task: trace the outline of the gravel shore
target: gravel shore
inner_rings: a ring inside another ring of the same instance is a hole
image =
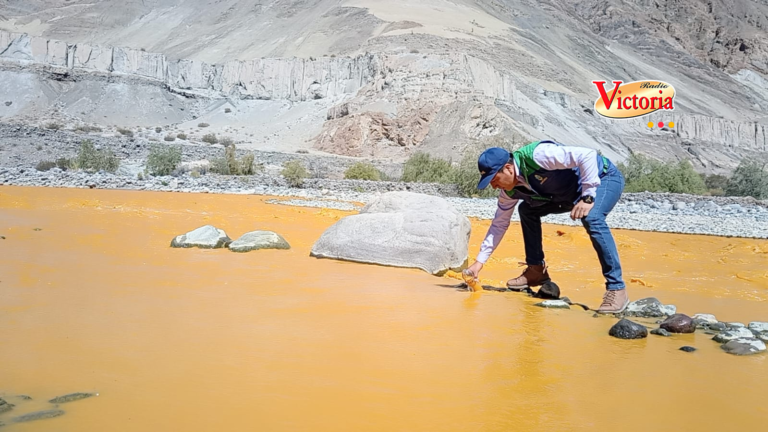
[[[251,176],[226,176],[209,174],[194,178],[189,174],[174,176],[139,178],[150,143],[137,138],[89,136],[98,146],[110,148],[121,158],[121,167],[115,174],[66,171],[55,168],[48,171],[37,171],[34,166],[41,160],[54,160],[59,157],[73,157],[83,137],[74,133],[0,124],[0,185],[118,189],[204,193],[250,194],[293,198],[276,201],[281,204],[349,210],[357,209],[381,193],[398,189],[446,197],[465,216],[491,220],[496,210],[495,199],[458,198],[455,187],[449,185],[339,180],[340,173],[356,160],[326,156],[255,152],[257,162],[266,166],[262,173]],[[768,238],[768,202],[739,197],[707,197],[679,194],[625,193],[607,219],[611,227],[637,230],[739,237]],[[291,188],[277,173],[282,162],[291,159],[304,160],[313,174],[319,178],[306,179],[303,188]],[[223,150],[212,146],[183,145],[183,161],[193,161],[222,156]],[[545,216],[544,222],[565,225],[580,225],[579,221],[571,221],[567,214]],[[395,175],[400,168],[394,164],[379,165]],[[516,211],[512,220],[519,220]]]

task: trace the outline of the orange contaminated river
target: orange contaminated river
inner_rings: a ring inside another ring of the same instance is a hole
[[[320,234],[346,212],[265,204],[265,197],[41,188],[1,187],[0,196],[0,292],[0,396],[16,404],[12,412],[0,415],[0,423],[30,411],[49,408],[48,398],[72,392],[95,391],[100,396],[60,405],[63,417],[3,426],[6,431],[364,431],[672,431],[765,431],[768,424],[766,353],[741,358],[726,354],[704,333],[628,341],[611,338],[606,334],[616,319],[578,310],[546,310],[532,306],[537,301],[517,293],[464,292],[442,286],[460,282],[414,270],[310,258],[309,250]],[[722,321],[768,321],[768,241],[615,230],[632,299],[654,296],[688,314],[713,313]],[[582,228],[545,225],[545,241],[552,277],[572,300],[597,306],[603,293],[599,263]],[[253,229],[274,230],[285,237],[293,249],[233,253],[227,250],[171,249],[173,236],[212,223],[234,238]],[[524,258],[519,226],[515,223],[480,277],[498,284],[519,273],[516,263]],[[470,255],[474,257],[489,222],[473,220]],[[683,344],[699,348],[692,354],[677,350]],[[11,398],[21,393],[33,397],[28,403]]]

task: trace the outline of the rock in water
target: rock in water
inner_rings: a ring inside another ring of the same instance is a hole
[[[749,355],[764,351],[766,350],[766,346],[764,342],[753,338],[740,338],[729,341],[720,347],[728,353],[736,355]]]
[[[570,308],[569,304],[562,300],[545,300],[545,301],[538,303],[535,304],[535,306],[543,307],[545,308],[566,309],[570,309]]]
[[[735,328],[718,334],[713,337],[713,340],[720,343],[725,343],[729,341],[741,338],[753,338],[754,336],[751,331],[745,328]]]
[[[10,411],[14,406],[14,405],[9,403],[3,399],[1,397],[0,399],[0,414]]]
[[[98,396],[98,393],[86,393],[78,392],[56,397],[48,401],[53,404],[57,404],[70,402],[92,397],[94,396]]]
[[[692,318],[684,314],[674,314],[666,319],[660,324],[660,328],[664,329],[672,333],[692,333],[696,331],[696,326]]]
[[[710,314],[694,314],[692,318],[695,320],[700,320],[701,322],[710,324],[717,323],[718,321],[714,315]]]
[[[673,305],[663,305],[657,298],[645,298],[630,303],[627,307],[624,313],[626,316],[635,317],[642,317],[647,318],[669,316],[675,314],[677,308]]]
[[[647,329],[643,326],[627,319],[622,319],[612,326],[609,331],[609,335],[621,339],[635,339],[646,338],[648,334]]]
[[[678,349],[685,352],[692,352],[696,351],[696,348],[694,347],[688,346],[684,346]]]
[[[189,248],[194,247],[207,249],[220,248],[227,246],[231,241],[224,231],[211,225],[206,225],[174,238],[171,243],[171,247],[178,248]]]
[[[715,323],[706,324],[708,329],[720,332],[728,329],[728,327],[725,323],[717,322]]]
[[[544,299],[556,300],[560,298],[560,290],[558,285],[551,281],[543,284],[538,291],[533,297]]]
[[[662,328],[658,328],[658,329],[651,330],[650,333],[656,335],[667,337],[671,337],[671,333],[666,330]]]
[[[750,322],[747,326],[749,330],[757,331],[758,332],[768,332],[768,322]]]
[[[34,412],[13,418],[12,420],[17,423],[32,421],[51,418],[57,417],[62,415],[65,413],[63,410],[54,409],[48,410]]]
[[[401,267],[418,268],[439,276],[449,269],[458,270],[465,265],[468,257],[468,244],[471,227],[468,219],[460,213],[445,199],[430,195],[407,192],[388,192],[364,207],[359,214],[343,218],[327,229],[312,247],[310,256]]]
[[[290,246],[284,238],[278,234],[271,231],[253,231],[242,235],[241,237],[229,244],[229,250],[236,252],[245,252],[262,249],[290,249]]]

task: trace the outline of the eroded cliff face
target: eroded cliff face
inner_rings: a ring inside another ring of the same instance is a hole
[[[418,150],[457,161],[467,147],[485,138],[514,137],[517,142],[545,138],[598,149],[616,161],[633,151],[665,159],[691,158],[700,167],[713,171],[734,166],[740,158],[768,151],[766,125],[759,120],[739,120],[740,112],[734,108],[732,118],[721,118],[706,113],[729,112],[714,106],[718,98],[699,92],[687,82],[680,87],[676,110],[631,120],[606,120],[592,111],[596,96],[583,89],[552,85],[512,71],[480,51],[477,56],[454,52],[388,52],[347,57],[297,58],[272,58],[211,64],[193,60],[172,60],[161,54],[126,48],[77,44],[0,31],[0,64],[20,85],[36,74],[38,80],[50,80],[44,73],[57,75],[60,82],[53,86],[38,84],[36,90],[46,94],[51,105],[64,105],[64,112],[76,118],[84,104],[101,115],[101,100],[140,85],[159,92],[146,101],[134,90],[134,112],[121,106],[113,96],[110,100],[125,118],[121,124],[142,124],[155,113],[172,125],[210,120],[212,127],[224,130],[235,124],[258,123],[258,128],[240,136],[239,146],[259,148],[269,142],[277,149],[315,148],[320,151],[348,156],[402,160]],[[0,106],[0,117],[39,123],[51,114],[42,103],[35,105],[36,115],[24,110],[23,100],[12,106]],[[735,75],[731,85],[760,89],[764,79],[757,73],[744,70]],[[102,87],[102,98],[83,101],[81,86]],[[222,102],[238,110],[239,118],[221,117]],[[675,128],[647,128],[647,121],[675,122]],[[186,109],[192,99],[203,105],[194,117]],[[270,120],[264,115],[279,112],[282,123]],[[765,96],[755,93],[755,103],[768,103]],[[258,122],[247,116],[260,111]],[[141,110],[143,117],[129,115]],[[100,121],[94,115],[88,121]]]
[[[73,70],[146,78],[167,86],[173,90],[186,90],[210,97],[220,97],[224,95],[244,99],[264,99],[298,101],[336,97],[352,94],[376,76],[379,69],[374,55],[364,55],[353,58],[336,58],[326,57],[318,59],[281,58],[246,61],[231,61],[217,65],[191,60],[169,60],[165,55],[121,47],[103,47],[86,44],[68,44],[62,41],[49,40],[24,34],[12,33],[0,30],[0,59],[5,61],[65,68]]]

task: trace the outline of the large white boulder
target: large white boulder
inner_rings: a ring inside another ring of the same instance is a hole
[[[310,256],[401,267],[420,268],[432,274],[439,275],[450,269],[458,269],[466,265],[471,228],[469,220],[444,199],[429,195],[406,192],[388,192],[364,207],[359,214],[345,217],[326,230],[313,246]]]

